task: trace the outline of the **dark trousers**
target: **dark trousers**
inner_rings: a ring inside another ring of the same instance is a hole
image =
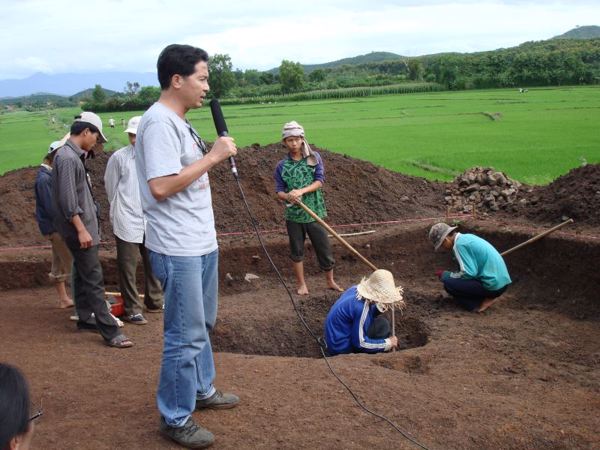
[[[78,326],[83,327],[94,322],[91,316],[93,312],[95,316],[95,323],[100,333],[105,340],[110,340],[121,334],[118,325],[111,315],[104,297],[105,293],[102,268],[98,256],[98,246],[93,246],[86,249],[76,248],[69,248],[73,256],[73,278],[72,291],[75,304],[79,319]]]
[[[485,289],[480,281],[474,279],[448,278],[443,279],[443,284],[446,291],[463,307],[469,311],[472,311],[478,309],[483,301],[488,298],[495,298],[503,294],[507,288],[507,286],[495,291],[490,291]]]
[[[391,336],[391,326],[389,322],[386,317],[382,314],[381,314],[375,318],[370,325],[367,331],[367,336],[372,339],[385,339]]]
[[[333,256],[332,248],[326,231],[318,222],[302,223],[293,222],[288,220],[286,224],[289,239],[291,254],[291,259],[295,262],[301,262],[304,258],[304,244],[307,233],[308,234],[318,259],[319,267],[324,271],[328,271],[332,269],[335,263]]]
[[[163,293],[159,282],[153,274],[147,251],[143,243],[133,243],[125,241],[115,236],[117,247],[117,261],[119,277],[119,283],[121,294],[124,300],[125,312],[127,316],[143,313],[143,305],[139,298],[136,283],[136,274],[138,263],[138,254],[141,255],[144,271],[144,302],[147,308],[156,310],[162,308],[163,302]]]

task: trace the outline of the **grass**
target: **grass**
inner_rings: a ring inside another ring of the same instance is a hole
[[[560,87],[534,89],[522,94],[516,89],[426,93],[382,96],[352,99],[311,101],[222,107],[231,133],[239,147],[256,143],[264,145],[279,141],[282,124],[295,119],[304,126],[309,142],[319,147],[353,156],[400,172],[432,179],[449,180],[469,167],[478,166],[491,166],[520,181],[532,184],[545,184],[583,163],[600,163],[600,87]],[[0,172],[38,163],[50,141],[63,136],[51,129],[47,113],[11,113],[0,116]],[[204,139],[213,140],[216,136],[208,107],[190,112],[189,117]],[[114,149],[126,144],[126,137],[120,126],[120,117],[129,118],[136,113],[100,114],[106,124],[110,115],[117,120],[117,129],[105,128],[109,139],[108,149]],[[58,110],[52,113],[71,119],[74,111]]]

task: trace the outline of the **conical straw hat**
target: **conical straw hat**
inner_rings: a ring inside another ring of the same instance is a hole
[[[394,281],[392,273],[383,269],[379,269],[375,271],[368,277],[363,278],[357,287],[358,294],[363,298],[373,302],[384,304],[399,304],[398,306],[404,306],[403,294],[403,290],[401,286],[396,287]]]

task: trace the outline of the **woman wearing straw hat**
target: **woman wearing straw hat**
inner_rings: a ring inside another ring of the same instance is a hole
[[[483,312],[493,304],[504,293],[511,281],[505,262],[497,250],[488,242],[473,234],[462,234],[456,231],[457,227],[452,227],[444,223],[437,223],[430,228],[429,237],[436,251],[441,248],[453,252],[460,268],[458,272],[453,272],[440,270],[436,271],[436,276],[442,281],[444,288],[461,306],[470,311]]]
[[[400,309],[404,306],[401,287],[395,287],[393,276],[388,270],[378,269],[358,284],[351,287],[345,291],[332,307],[327,316],[325,324],[325,339],[328,351],[330,355],[360,352],[371,353],[386,352],[398,346],[397,336],[393,335],[389,321],[381,314],[389,308],[396,307]]]

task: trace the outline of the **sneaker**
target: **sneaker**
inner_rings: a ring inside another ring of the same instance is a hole
[[[161,435],[171,439],[181,445],[188,448],[204,448],[212,445],[214,441],[214,437],[212,433],[196,424],[191,416],[189,418],[183,427],[174,427],[167,425],[162,416],[161,418],[159,429]]]
[[[196,409],[227,409],[234,408],[239,402],[239,397],[233,394],[229,393],[222,393],[221,391],[217,390],[211,397],[204,399],[196,399]]]
[[[147,324],[147,321],[141,313],[137,313],[139,314],[128,315],[130,316],[124,316],[123,320],[130,323],[138,325],[142,325]]]

